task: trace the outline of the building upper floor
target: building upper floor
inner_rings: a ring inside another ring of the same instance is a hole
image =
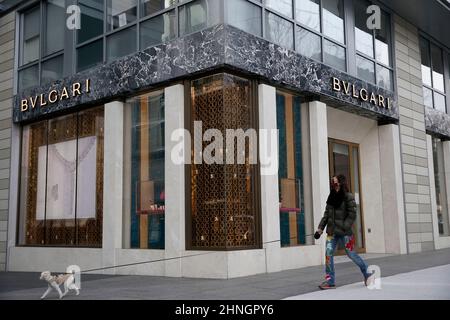
[[[142,62],[144,52],[150,48],[156,48],[149,59],[158,64],[158,70],[177,67],[188,73],[209,67],[204,61],[212,58],[207,49],[212,37],[216,37],[215,46],[232,41],[228,51],[218,54],[225,56],[223,61],[216,57],[218,64],[231,64],[227,58],[238,52],[237,57],[233,56],[233,62],[249,60],[246,55],[250,51],[253,58],[264,55],[264,59],[255,59],[246,65],[247,71],[257,73],[272,63],[272,70],[266,73],[278,79],[285,73],[277,63],[288,64],[287,60],[273,61],[277,56],[266,52],[272,50],[264,44],[270,43],[300,58],[292,60],[286,69],[302,64],[300,81],[311,83],[301,87],[308,91],[314,91],[322,77],[343,79],[367,89],[368,101],[372,92],[381,97],[390,96],[395,100],[397,84],[395,51],[394,15],[400,15],[419,28],[420,34],[421,79],[425,106],[446,114],[450,108],[450,36],[441,30],[450,30],[450,8],[447,1],[409,1],[407,6],[404,1],[327,0],[37,0],[13,1],[3,0],[3,11],[16,10],[16,64],[17,74],[14,93],[20,97],[38,87],[49,87],[65,78],[77,78],[109,65],[109,73],[117,72],[118,60],[128,59],[128,65],[137,59]],[[217,33],[212,32],[208,35],[205,31],[219,25],[228,25],[240,31],[233,37],[220,38]],[[146,75],[135,73],[136,83],[130,86],[139,87],[139,78]],[[119,68],[124,74],[138,70]],[[149,77],[154,70],[147,68]],[[197,56],[189,61],[189,55]],[[274,76],[274,68],[280,73]],[[379,98],[375,104],[382,105]]]

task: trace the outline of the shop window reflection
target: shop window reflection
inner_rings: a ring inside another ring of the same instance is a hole
[[[345,43],[344,28],[344,5],[342,0],[322,0],[323,29],[323,33],[327,36],[341,43]]]
[[[280,226],[281,246],[284,247],[311,244],[313,243],[311,232],[312,215],[305,212],[304,183],[304,174],[302,144],[302,129],[301,125],[302,121],[300,97],[281,92],[277,92],[277,125],[279,132],[279,188]]]
[[[130,225],[129,240],[130,244],[125,247],[144,249],[164,249],[165,245],[165,140],[164,96],[163,91],[157,91],[128,100],[126,113],[128,136],[131,148],[126,154],[130,153],[129,163],[127,167],[125,187],[129,196],[126,210],[129,214]]]
[[[435,44],[424,37],[420,37],[421,67],[423,88],[424,104],[428,107],[433,108],[444,113],[447,113],[446,98],[447,94],[444,81],[444,61],[443,50]]]
[[[434,169],[435,190],[436,204],[438,220],[438,230],[440,236],[450,236],[450,229],[448,208],[447,189],[445,179],[444,152],[443,143],[440,139],[432,138],[433,157]]]

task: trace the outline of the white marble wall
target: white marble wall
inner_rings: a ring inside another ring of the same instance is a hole
[[[20,159],[21,152],[20,148],[21,144],[21,137],[22,131],[20,127],[13,125],[11,131],[11,165],[10,186],[9,190],[10,194],[9,199],[8,222],[8,239],[7,246],[6,271],[10,270],[10,266],[11,249],[15,247],[18,236],[18,230],[21,226],[18,227],[19,221],[19,196],[20,192],[19,187],[20,176],[21,158]]]
[[[360,175],[361,191],[360,199],[362,206],[364,224],[363,222],[364,229],[363,232],[365,236],[366,244],[365,242],[367,252],[372,253],[385,253],[385,236],[383,208],[383,200],[381,182],[380,143],[378,133],[378,127],[376,122],[373,122],[373,126],[369,127],[367,134],[360,143],[360,155],[361,177]]]
[[[378,127],[379,134],[380,154],[381,184],[385,243],[386,253],[407,254],[407,248],[406,233],[403,190],[400,146],[399,127],[392,124]]]
[[[281,270],[280,257],[280,223],[279,206],[278,173],[271,175],[266,175],[263,173],[265,165],[261,164],[261,203],[263,246],[266,250],[267,272],[275,272]],[[266,85],[259,85],[259,121],[260,129],[273,130],[277,130],[276,101],[276,88]],[[260,138],[260,150],[267,150],[273,154],[278,154],[278,140],[276,143],[276,150],[270,150],[269,141],[263,141]],[[261,151],[265,154],[269,154],[267,151]]]
[[[124,125],[123,119],[124,115],[124,102],[116,101],[104,105],[104,164],[103,217],[103,260],[102,264],[106,267],[117,265],[116,254],[116,249],[122,248],[123,197],[123,165]],[[115,269],[108,269],[104,273],[116,273]]]
[[[326,203],[329,193],[329,170],[328,147],[328,129],[327,108],[326,104],[316,101],[309,103],[310,134],[311,156],[311,168],[312,184],[311,188],[312,192],[313,210],[315,224],[314,225],[315,229],[316,229],[325,211]],[[325,238],[323,235],[320,240],[315,240],[315,244],[321,244],[321,262],[325,263]]]
[[[378,126],[376,121],[368,119],[333,108],[328,108],[328,134],[329,138],[355,143],[360,145],[361,199],[364,223],[364,233],[366,249],[368,253],[406,253],[406,236],[404,210],[403,190],[400,151],[399,130],[397,125]]]
[[[173,258],[181,257],[185,248],[185,166],[182,164],[176,164],[171,160],[172,154],[172,149],[181,142],[172,141],[172,134],[178,130],[183,130],[185,126],[184,121],[184,86],[180,84],[166,88],[164,93],[165,97],[165,193],[166,197],[165,204],[166,208],[165,213],[165,258],[168,259],[165,264],[165,276],[180,277],[182,274],[182,260]],[[185,137],[185,143],[190,140]],[[186,155],[191,155],[188,151]],[[184,146],[186,151],[187,145]]]

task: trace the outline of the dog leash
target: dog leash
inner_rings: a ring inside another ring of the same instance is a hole
[[[207,253],[197,254],[184,256],[180,256],[171,258],[159,259],[133,263],[128,264],[118,265],[93,269],[84,270],[80,272],[84,274],[89,273],[96,271],[101,271],[118,268],[128,267],[132,266],[148,264],[162,262],[175,260],[194,257],[203,256],[207,255],[216,254],[214,253],[209,252]],[[281,240],[274,240],[267,242],[263,243],[263,245],[268,244],[274,243],[281,242]],[[313,234],[308,234],[304,236],[307,237],[315,235]],[[298,238],[296,237],[290,237],[289,240],[296,239]],[[76,272],[71,272],[73,273],[63,273],[66,274],[73,274]]]

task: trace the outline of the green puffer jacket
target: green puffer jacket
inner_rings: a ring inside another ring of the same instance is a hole
[[[356,218],[356,203],[354,197],[352,193],[346,193],[343,201],[339,208],[335,209],[334,207],[328,204],[326,205],[326,209],[323,217],[319,225],[319,229],[324,230],[326,225],[327,227],[326,233],[329,235],[344,236],[349,236],[353,234],[352,230],[352,226]]]

